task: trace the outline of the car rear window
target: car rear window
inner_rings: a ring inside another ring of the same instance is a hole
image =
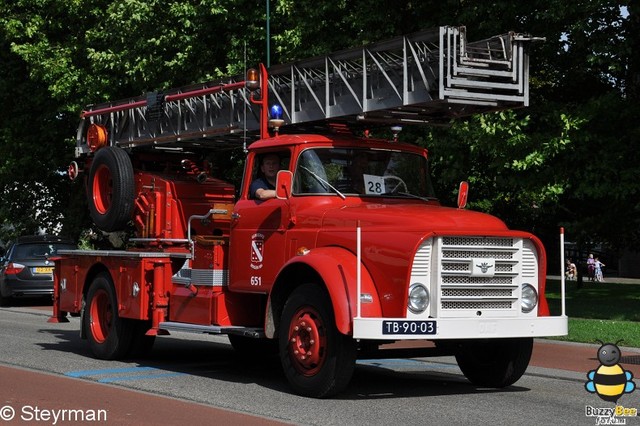
[[[35,244],[22,244],[16,246],[12,257],[15,259],[22,258],[42,258],[54,255],[61,249],[75,249],[76,247],[72,244],[46,243],[37,243]]]

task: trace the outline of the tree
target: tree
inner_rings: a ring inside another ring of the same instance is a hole
[[[439,25],[465,23],[472,39],[480,39],[511,30],[547,38],[545,42],[531,45],[531,107],[519,111],[475,117],[452,124],[449,129],[405,129],[401,138],[420,141],[430,148],[437,186],[449,194],[459,180],[468,178],[472,184],[472,203],[475,207],[501,216],[510,225],[537,232],[545,237],[555,235],[562,224],[573,240],[607,242],[621,249],[640,244],[638,154],[634,146],[639,132],[638,117],[640,24],[636,4],[606,0],[499,2],[480,0],[415,1],[401,0],[340,0],[330,3],[303,0],[271,0],[272,64],[288,62]],[[33,232],[38,225],[47,229],[66,211],[71,199],[83,199],[81,185],[70,185],[61,175],[70,159],[75,118],[84,105],[242,72],[245,66],[265,60],[265,7],[248,0],[161,1],[157,0],[93,0],[85,3],[74,0],[0,0],[0,85],[4,115],[0,123],[0,189],[3,195],[0,219],[18,226],[14,232]],[[66,214],[65,227],[75,234],[83,225],[79,214]],[[51,203],[35,208],[35,195],[45,187],[51,195]]]

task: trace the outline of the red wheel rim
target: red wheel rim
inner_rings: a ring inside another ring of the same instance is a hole
[[[109,296],[105,290],[99,289],[94,295],[91,301],[90,310],[90,326],[92,335],[97,343],[103,343],[108,338],[113,316],[113,308],[109,300]]]
[[[312,376],[318,373],[326,359],[326,332],[325,327],[321,318],[316,310],[310,307],[301,307],[293,317],[289,329],[289,353],[295,369],[302,374],[306,376]]]
[[[113,182],[110,170],[106,165],[99,166],[94,175],[92,189],[93,201],[96,209],[100,214],[104,214],[111,208],[113,188]]]

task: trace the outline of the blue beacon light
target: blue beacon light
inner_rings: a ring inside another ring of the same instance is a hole
[[[271,105],[270,112],[269,127],[271,127],[277,137],[280,127],[284,125],[284,119],[282,119],[283,111],[282,107],[278,104]]]
[[[282,119],[283,114],[283,110],[281,106],[278,104],[273,104],[270,109],[270,113],[271,119],[275,119],[279,120]]]

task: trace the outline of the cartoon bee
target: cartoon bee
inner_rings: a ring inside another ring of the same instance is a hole
[[[620,341],[615,344],[599,342],[603,345],[598,350],[598,359],[601,364],[596,370],[589,371],[587,375],[589,380],[585,383],[586,390],[591,393],[595,393],[603,400],[616,403],[620,396],[626,393],[630,393],[636,388],[635,384],[632,380],[633,376],[631,372],[625,370],[618,364],[621,358],[621,351],[617,345]]]

